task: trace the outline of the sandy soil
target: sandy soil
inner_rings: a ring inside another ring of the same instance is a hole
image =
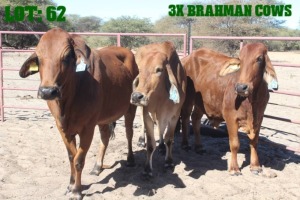
[[[154,178],[150,180],[144,180],[141,175],[146,157],[144,149],[136,146],[138,136],[141,131],[141,115],[138,111],[134,126],[134,152],[137,166],[130,168],[125,166],[127,147],[123,119],[117,120],[116,138],[110,142],[105,159],[106,164],[112,165],[112,169],[106,169],[98,176],[88,175],[96,159],[96,155],[100,138],[96,128],[94,139],[87,157],[82,179],[84,199],[192,199],[300,199],[300,125],[265,118],[261,130],[259,142],[259,157],[265,171],[278,176],[274,178],[251,175],[249,168],[249,148],[247,136],[240,133],[241,146],[238,158],[243,175],[237,177],[228,175],[227,164],[230,155],[227,135],[205,128],[202,132],[204,133],[203,140],[207,153],[199,155],[192,151],[187,152],[180,149],[181,134],[176,135],[173,154],[176,165],[173,172],[163,170],[164,157],[156,151],[154,158]],[[53,118],[47,110],[17,109],[6,108],[5,113],[5,121],[0,123],[0,199],[67,199],[64,195],[69,179],[69,164],[66,150],[55,125]],[[297,120],[300,120],[300,98],[272,93],[266,114]],[[46,108],[46,103],[36,98],[36,91],[6,91],[4,100],[5,106],[21,106]],[[299,91],[300,69],[276,67],[281,90]],[[4,87],[15,88],[37,88],[39,83],[37,74],[25,80],[20,79],[16,71],[4,71]],[[21,53],[5,53],[3,60],[5,68],[19,68],[29,54]],[[277,62],[283,62],[300,63],[299,52],[271,52],[270,57]],[[192,135],[189,143],[194,143]]]

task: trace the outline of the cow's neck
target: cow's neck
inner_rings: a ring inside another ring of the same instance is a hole
[[[261,102],[262,98],[265,98],[265,96],[269,96],[268,88],[267,84],[263,79],[260,84],[258,86],[254,87],[253,91],[252,92],[249,96],[248,98],[251,103],[257,103]]]
[[[55,113],[55,117],[59,126],[61,126],[62,129],[67,131],[69,126],[67,123],[74,114],[73,110],[72,112],[72,106],[73,108],[75,101],[76,103],[76,99],[81,91],[79,91],[81,87],[80,86],[83,80],[82,79],[82,75],[84,74],[74,74],[68,81],[61,86],[61,97],[60,99],[55,101],[55,102],[57,109]],[[79,72],[82,73],[87,73],[85,72]]]

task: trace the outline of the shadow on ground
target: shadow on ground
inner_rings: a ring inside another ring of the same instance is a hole
[[[117,161],[120,163],[119,167],[110,174],[102,179],[101,181],[92,183],[84,186],[85,190],[96,184],[107,184],[112,178],[115,182],[114,187],[107,186],[101,191],[97,191],[85,196],[92,196],[95,194],[102,194],[116,190],[119,188],[126,187],[129,185],[133,185],[137,188],[132,195],[137,196],[145,195],[148,196],[153,196],[159,188],[162,188],[171,185],[175,188],[185,188],[186,186],[177,173],[183,173],[195,179],[198,179],[208,171],[213,170],[218,170],[227,173],[227,159],[223,159],[229,149],[228,135],[224,126],[221,130],[212,129],[205,126],[201,129],[203,145],[207,152],[203,154],[196,154],[193,150],[187,151],[182,150],[180,146],[181,142],[181,135],[176,135],[174,144],[173,155],[175,166],[180,164],[184,164],[184,171],[177,172],[170,170],[166,171],[163,167],[164,163],[164,156],[155,151],[153,158],[153,178],[149,179],[145,179],[142,174],[144,164],[146,157],[146,150],[142,149],[135,152],[136,166],[132,168],[126,166],[126,161]],[[293,151],[286,149],[285,146],[277,144],[264,137],[260,137],[258,150],[260,162],[264,167],[268,167],[275,170],[283,170],[287,164],[292,163],[300,164],[300,156]],[[249,141],[245,133],[240,133],[240,149],[239,153],[244,154],[246,159],[241,167],[244,168],[250,164],[250,156]],[[190,144],[193,144],[193,135],[189,135]]]

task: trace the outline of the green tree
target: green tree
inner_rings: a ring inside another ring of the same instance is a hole
[[[71,26],[72,31],[79,32],[99,32],[102,23],[102,19],[98,17],[94,16],[80,17],[80,16],[76,14],[71,14],[73,15],[67,15],[66,17]]]
[[[175,17],[165,16],[158,20],[154,25],[154,32],[161,33],[183,33],[188,34],[188,26],[190,19],[191,21],[195,20],[193,18],[181,17],[179,18]],[[174,37],[158,37],[151,40],[154,42],[160,42],[163,40],[165,40],[172,41],[176,47],[179,51],[183,49],[183,40],[182,38]]]
[[[59,23],[60,27],[70,32],[99,32],[102,24],[102,19],[98,17],[94,16],[81,17],[81,16],[76,14],[66,15],[66,24],[63,24]],[[93,48],[96,48],[104,45],[104,41],[103,37],[93,36],[83,36],[88,45]]]
[[[33,21],[35,22],[29,22],[28,20],[17,22],[5,22],[4,19],[4,13],[5,6],[10,5],[11,7],[11,15],[14,15],[13,11],[16,6],[33,5],[37,5],[39,10],[40,9],[44,10],[46,6],[53,5],[57,5],[51,0],[40,0],[42,1],[34,0],[5,0],[0,3],[0,15],[1,19],[0,24],[0,30],[15,31],[44,31],[48,30],[49,25],[45,18],[44,17],[42,22]],[[36,45],[40,37],[40,35],[19,35],[7,34],[3,34],[2,37],[3,45],[8,47],[19,48],[17,49],[24,48],[34,46]]]
[[[39,10],[42,10],[42,13],[46,13],[45,9],[49,6],[56,6],[53,0],[4,0],[0,2],[0,15],[1,19],[0,24],[0,30],[17,31],[46,31],[53,27],[59,27],[67,31],[72,32],[99,32],[102,21],[100,18],[94,16],[82,17],[78,15],[66,15],[66,22],[50,22],[46,20],[44,15],[42,15],[43,20],[41,22],[33,21],[35,22],[30,22],[26,20],[19,22],[15,22],[9,23],[4,21],[4,7],[10,4],[11,8],[11,15],[15,15],[12,13],[16,6],[37,5]],[[17,49],[24,48],[34,46],[37,44],[40,38],[40,35],[21,35],[7,34],[3,34],[2,37],[3,45],[8,47],[19,48]],[[86,37],[87,41],[91,41],[91,43],[97,45],[98,41],[94,41],[94,38]]]
[[[153,32],[153,25],[150,21],[149,19],[145,18],[141,19],[136,17],[123,16],[115,19],[112,19],[103,24],[102,28],[101,29],[102,32],[121,33],[148,33]],[[121,39],[121,45],[125,47],[127,47],[131,49],[146,44],[150,43],[150,41],[147,37],[141,36],[123,36]],[[114,45],[116,41],[115,37],[111,37],[110,39],[109,37],[109,43]]]
[[[231,16],[223,17],[172,17],[166,16],[156,22],[154,26],[155,32],[183,32],[188,33],[188,20],[191,20],[191,35],[197,36],[195,35],[204,36],[208,35],[217,36],[273,36],[274,32],[270,32],[271,29],[276,29],[280,30],[283,29],[282,25],[284,21],[271,16],[267,17],[256,17],[254,12],[252,16],[242,17]],[[239,41],[235,40],[194,40],[193,47],[195,49],[203,46],[227,53],[233,56],[239,48]],[[273,4],[282,4],[282,2],[275,0],[210,0],[210,1],[199,0],[188,4],[214,5],[222,5],[226,4],[233,5],[251,4],[253,8],[258,4],[270,5]]]
[[[259,17],[255,16],[255,9],[252,9],[252,15],[245,17],[233,17],[229,16],[223,17],[210,17],[198,18],[196,22],[193,27],[197,35],[202,35],[206,34],[218,36],[267,36],[268,32],[267,30],[273,28],[280,28],[284,22],[283,20],[279,20],[274,17],[270,16],[266,17]],[[201,41],[205,46],[212,47],[217,50],[234,55],[239,48],[239,41],[235,40],[219,40],[217,41]],[[242,4],[252,5],[252,8],[259,4],[267,5],[276,4],[280,1],[272,0],[250,0],[252,1],[244,0],[228,0],[226,1],[222,1],[222,4],[235,5],[244,5]],[[221,4],[220,0],[212,1],[211,0],[211,4],[217,4]],[[206,0],[205,4],[210,4]]]

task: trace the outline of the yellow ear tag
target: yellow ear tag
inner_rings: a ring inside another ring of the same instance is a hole
[[[230,68],[231,71],[234,72],[239,70],[240,69],[240,65],[234,64],[231,65],[227,68]]]
[[[32,63],[29,68],[29,71],[34,72],[38,72],[39,71],[38,67],[36,63]]]

